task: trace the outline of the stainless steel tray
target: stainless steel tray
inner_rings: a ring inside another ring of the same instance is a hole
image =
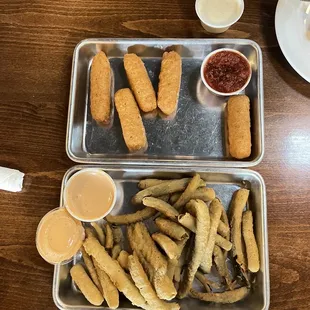
[[[257,173],[250,170],[230,168],[208,168],[194,167],[190,170],[199,172],[204,179],[208,181],[208,186],[213,187],[226,209],[228,208],[231,198],[233,192],[241,187],[248,187],[251,191],[249,202],[250,209],[254,212],[255,220],[255,226],[259,249],[261,262],[261,267],[256,279],[253,289],[248,297],[242,301],[231,305],[218,305],[187,298],[180,301],[182,310],[225,309],[246,309],[257,310],[268,309],[270,296],[267,227],[266,192],[264,182],[261,176]],[[128,213],[136,211],[137,207],[133,207],[130,203],[130,199],[134,193],[138,192],[137,183],[140,179],[148,177],[179,177],[192,174],[186,168],[172,167],[167,167],[162,171],[158,170],[155,166],[146,168],[119,167],[115,168],[108,166],[79,165],[68,170],[63,179],[60,200],[60,205],[63,206],[63,192],[65,184],[73,174],[81,169],[92,167],[100,168],[109,173],[116,183],[118,192],[116,205],[113,211],[114,214]],[[57,265],[54,270],[53,293],[53,298],[56,305],[60,309],[66,310],[73,309],[77,310],[100,309],[109,309],[106,307],[97,307],[91,306],[73,284],[69,272],[72,265],[81,259],[78,254],[73,261],[65,265]],[[120,309],[135,309],[127,299],[123,298],[120,303]]]
[[[161,165],[165,164],[182,166],[247,167],[257,165],[262,159],[264,152],[263,76],[261,48],[254,41],[240,39],[86,39],[77,45],[74,52],[73,59],[67,130],[66,150],[69,157],[75,162],[86,163],[150,165]],[[165,120],[158,117],[152,118],[142,117],[146,129],[149,146],[145,154],[130,154],[124,142],[118,117],[115,112],[113,125],[109,128],[100,127],[92,119],[89,107],[89,74],[92,58],[98,51],[102,50],[108,55],[113,72],[112,87],[112,98],[116,90],[128,86],[127,80],[123,65],[123,55],[128,52],[137,54],[142,57],[156,91],[162,54],[166,49],[175,50],[182,56],[183,66],[182,81],[177,114],[173,120]],[[200,77],[200,66],[205,56],[213,50],[224,47],[237,49],[247,56],[252,66],[253,76],[244,93],[251,98],[251,111],[252,153],[249,159],[241,160],[236,160],[230,157],[226,146],[227,142],[224,123],[225,117],[224,113],[226,98],[215,96],[209,93],[203,84]]]

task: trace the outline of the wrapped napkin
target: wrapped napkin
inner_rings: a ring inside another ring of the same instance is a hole
[[[24,173],[21,172],[17,170],[3,167],[0,167],[0,190],[4,190],[14,192],[18,192],[22,190],[23,184]]]

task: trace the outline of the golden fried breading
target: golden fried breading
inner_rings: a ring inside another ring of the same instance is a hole
[[[250,101],[248,97],[244,95],[239,95],[230,97],[227,104],[227,124],[228,136],[229,152],[232,157],[239,159],[243,159],[249,157],[251,154],[251,142],[250,119]]]
[[[92,116],[95,121],[100,124],[106,124],[109,122],[111,111],[111,69],[109,61],[104,52],[100,51],[93,59],[90,76],[90,107]]]
[[[147,147],[147,140],[145,130],[139,110],[136,102],[131,90],[127,88],[119,90],[115,95],[115,104],[119,117],[125,142],[130,152],[145,151]]]
[[[126,54],[124,57],[124,65],[128,80],[131,88],[134,94],[138,104],[140,108],[143,112],[149,112],[155,110],[157,106],[156,97],[155,92],[147,72],[143,62],[140,57],[135,54]]]
[[[166,115],[170,115],[176,111],[181,82],[182,68],[182,62],[181,58],[179,54],[173,51],[169,52],[165,52],[162,59],[160,75],[159,76],[158,101],[158,106],[161,111]]]

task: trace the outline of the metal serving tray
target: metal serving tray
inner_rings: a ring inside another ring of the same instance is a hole
[[[74,50],[71,83],[67,131],[66,150],[68,155],[73,161],[81,163],[144,165],[161,165],[165,164],[182,166],[227,167],[248,167],[256,165],[261,161],[264,153],[264,131],[262,54],[259,45],[253,41],[240,39],[87,39],[79,43]],[[151,118],[143,115],[143,120],[146,130],[149,147],[145,154],[130,154],[124,142],[117,113],[113,117],[113,125],[108,128],[98,126],[91,117],[89,105],[89,75],[92,59],[99,50],[104,51],[109,58],[113,73],[111,98],[117,90],[129,86],[123,66],[123,56],[127,53],[135,53],[143,59],[156,91],[162,54],[166,50],[175,50],[181,55],[183,64],[182,82],[177,113],[173,120],[165,120],[158,116]],[[227,98],[211,95],[203,84],[200,77],[200,66],[205,56],[212,51],[223,47],[236,49],[242,52],[250,61],[253,74],[251,80],[244,93],[249,96],[251,101],[251,118],[252,154],[247,160],[237,160],[230,157],[227,148],[227,139],[225,131],[225,104]]]
[[[257,173],[250,170],[230,168],[208,168],[204,169],[196,167],[191,168],[191,172],[185,168],[175,167],[165,167],[164,171],[159,171],[155,166],[146,168],[142,167],[138,168],[124,167],[111,168],[110,166],[79,165],[68,170],[63,179],[60,200],[60,205],[63,206],[63,194],[64,188],[69,178],[80,169],[94,167],[101,169],[109,173],[116,183],[117,187],[117,199],[113,214],[118,214],[135,212],[138,209],[130,204],[131,197],[138,191],[137,182],[141,179],[149,177],[166,178],[176,177],[177,178],[187,175],[191,175],[193,171],[199,172],[202,178],[208,181],[208,187],[214,188],[218,196],[222,201],[225,208],[228,208],[233,192],[242,186],[250,189],[249,207],[254,212],[255,225],[255,229],[259,250],[261,263],[260,270],[257,274],[256,281],[250,294],[247,298],[235,304],[227,305],[220,305],[212,303],[208,303],[188,298],[181,300],[180,302],[182,310],[188,310],[219,309],[223,310],[230,309],[246,309],[257,310],[268,309],[270,296],[267,227],[266,192],[264,182],[261,176]],[[104,306],[99,307],[91,306],[88,302],[78,290],[72,282],[69,271],[73,264],[81,260],[80,255],[77,255],[72,262],[64,265],[56,265],[54,270],[53,293],[53,298],[56,305],[59,309],[67,310],[109,309]],[[119,309],[129,310],[136,309],[127,299],[121,297]]]

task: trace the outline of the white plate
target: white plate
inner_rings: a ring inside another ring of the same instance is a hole
[[[297,0],[279,0],[277,6],[275,18],[275,24],[277,39],[284,55],[288,61],[298,74],[302,76],[306,80],[310,83],[310,2]]]

